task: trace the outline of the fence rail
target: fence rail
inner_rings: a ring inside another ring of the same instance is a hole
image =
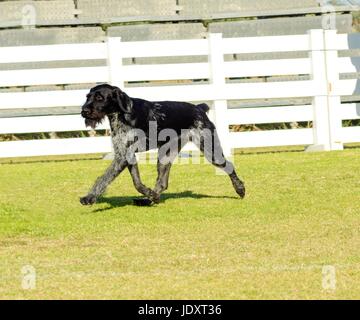
[[[337,57],[340,50],[360,49],[360,34],[347,35],[325,30],[310,30],[307,35],[236,38],[222,38],[222,34],[209,34],[208,39],[134,42],[122,42],[120,38],[108,38],[107,43],[89,44],[74,44],[0,48],[0,63],[18,63],[59,61],[102,60],[105,65],[94,67],[45,68],[0,71],[0,87],[82,84],[109,82],[124,88],[129,95],[150,100],[212,101],[213,105],[210,116],[216,125],[226,154],[230,154],[233,148],[294,145],[308,145],[310,150],[337,150],[342,148],[343,143],[360,142],[360,127],[342,127],[342,121],[360,119],[360,107],[355,103],[343,104],[340,96],[360,94],[359,79],[340,79],[343,74],[360,72],[359,58],[354,57]],[[0,142],[0,157],[12,157],[107,152],[111,151],[110,137],[92,138],[58,139]],[[6,109],[24,109],[80,106],[84,101],[87,89],[23,92],[0,92],[0,111]],[[79,114],[4,118],[0,118],[0,134],[16,134],[23,133],[79,131],[87,130]],[[230,108],[227,103],[231,100],[287,98],[312,97],[312,104],[287,106],[246,108]],[[229,125],[276,123],[313,122],[313,128],[301,129],[269,130],[250,132],[230,132]],[[238,61],[227,61],[225,57],[230,54],[308,51],[308,58]],[[131,65],[124,65],[124,58],[165,57],[170,56],[204,56],[208,62]],[[271,77],[272,81],[264,82],[237,83],[243,79]],[[109,128],[105,122],[98,130]],[[286,80],[273,81],[286,75]],[[152,86],[148,86],[147,81],[153,81]],[[294,76],[296,80],[291,80],[288,76]]]

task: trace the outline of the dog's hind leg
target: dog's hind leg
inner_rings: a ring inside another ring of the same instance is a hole
[[[123,159],[119,159],[115,158],[115,159],[103,175],[97,179],[94,185],[90,191],[87,196],[80,198],[81,204],[85,205],[89,205],[94,204],[100,195],[104,193],[108,185],[125,169],[128,165],[127,161]]]
[[[137,191],[142,194],[150,200],[150,201],[136,201],[135,200],[136,204],[141,204],[140,202],[144,203],[142,204],[144,205],[148,205],[152,203],[150,202],[158,203],[159,201],[159,195],[149,188],[144,185],[141,180],[137,163],[132,162],[132,164],[129,164],[128,167],[130,173],[133,181],[133,183]]]
[[[225,157],[214,125],[209,121],[208,128],[200,128],[195,130],[193,139],[195,143],[203,153],[206,159],[216,167],[221,169],[227,173],[231,180],[233,186],[238,195],[243,199],[245,195],[245,188],[244,184],[238,177],[235,170],[233,163],[227,160]]]
[[[188,142],[188,136],[187,131],[182,137],[181,135],[165,144],[159,149],[157,167],[158,175],[155,187],[154,188],[154,192],[159,195],[160,199],[160,194],[168,188],[168,186],[170,171],[173,161],[174,161],[184,145]]]
[[[163,164],[159,159],[157,165],[158,175],[156,183],[154,190],[154,192],[160,195],[160,194],[168,188],[168,184],[171,166],[172,166],[172,163]]]

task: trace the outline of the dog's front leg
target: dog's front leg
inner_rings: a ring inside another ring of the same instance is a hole
[[[88,194],[84,197],[80,198],[81,204],[86,205],[91,205],[95,203],[99,196],[103,194],[110,183],[126,168],[128,164],[125,159],[119,159],[115,158],[104,174],[97,179],[94,185]]]

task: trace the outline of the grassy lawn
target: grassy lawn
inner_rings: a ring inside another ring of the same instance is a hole
[[[85,194],[98,175],[106,168],[109,162],[91,158],[73,161],[66,157],[60,161],[0,162],[0,298],[50,299],[54,298],[179,299],[266,299],[270,298],[291,299],[311,299],[360,298],[360,178],[360,148],[341,152],[313,153],[293,152],[244,154],[234,157],[238,172],[245,180],[248,193],[243,201],[237,198],[227,177],[216,174],[212,165],[175,165],[172,170],[169,189],[160,205],[151,207],[134,207],[131,200],[137,195],[127,171],[114,182],[99,203],[91,207],[81,207],[79,197]],[[25,264],[36,268],[37,280],[35,290],[23,290],[21,286],[21,269]],[[327,291],[322,288],[322,269],[325,264],[336,267],[336,290]],[[147,185],[153,185],[157,175],[154,165],[141,165],[142,178]]]

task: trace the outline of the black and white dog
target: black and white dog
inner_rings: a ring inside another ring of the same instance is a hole
[[[95,128],[104,118],[108,117],[111,129],[111,135],[115,156],[113,162],[103,175],[99,177],[88,194],[79,201],[84,205],[94,204],[105,191],[108,185],[127,167],[130,172],[134,185],[137,191],[144,195],[146,199],[139,200],[136,204],[141,205],[148,205],[160,202],[160,195],[168,186],[169,174],[172,163],[184,145],[189,141],[194,142],[204,154],[207,160],[217,167],[223,169],[229,176],[235,190],[242,199],[245,195],[245,188],[243,183],[238,177],[231,162],[225,160],[215,127],[206,114],[209,108],[206,104],[194,105],[189,103],[168,101],[152,102],[136,98],[132,98],[117,87],[106,84],[102,84],[92,88],[87,96],[87,100],[82,109],[81,115],[85,118],[86,125]],[[146,187],[141,181],[135,155],[137,152],[159,148],[157,164],[158,176],[154,190]]]

